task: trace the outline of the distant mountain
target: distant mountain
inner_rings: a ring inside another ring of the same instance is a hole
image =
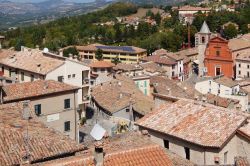
[[[85,3],[80,3],[72,2],[73,0],[48,0],[37,2],[38,3],[13,2],[9,0],[0,0],[0,29],[4,29],[6,28],[34,24],[45,23],[49,21],[54,20],[61,17],[76,15],[83,14],[103,7],[111,3],[104,0],[98,0],[93,2]]]

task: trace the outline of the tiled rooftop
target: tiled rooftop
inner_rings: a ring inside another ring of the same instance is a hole
[[[229,87],[233,87],[238,85],[238,82],[237,81],[233,81],[232,79],[225,76],[222,77],[214,78],[214,81],[219,84]]]
[[[114,79],[111,81],[95,87],[93,89],[92,95],[94,99],[102,108],[111,113],[114,113],[120,110],[129,106],[130,104],[130,100],[133,105],[133,109],[137,112],[143,115],[144,115],[152,110],[153,106],[153,100],[147,96],[144,95],[136,86],[133,80],[127,77],[123,76],[116,75],[116,79]]]
[[[190,166],[194,164],[189,161],[184,159],[174,154],[153,143],[148,135],[143,135],[139,132],[131,132],[124,135],[119,136],[116,138],[111,139],[104,144],[105,159],[104,160],[104,166],[124,166],[128,165],[135,166],[164,166],[172,166],[176,165]]]
[[[6,166],[11,165],[18,165],[22,163],[22,159],[25,155],[25,147],[24,136],[26,132],[28,123],[23,119],[22,110],[22,103],[12,103],[10,104],[5,104],[0,106],[0,165]],[[65,155],[71,155],[76,152],[84,149],[82,145],[78,145],[72,140],[58,132],[52,129],[47,127],[42,123],[37,120],[35,116],[32,116],[32,110],[29,114],[33,117],[29,121],[29,125],[28,129],[29,137],[28,141],[29,151],[30,156],[29,159],[31,163],[40,161],[48,159],[51,157],[61,157]]]
[[[97,62],[92,62],[89,66],[92,68],[111,68],[115,66],[113,63],[106,61],[95,61]]]
[[[234,134],[237,129],[246,122],[247,118],[243,113],[222,109],[218,107],[205,105],[207,106],[201,105],[191,100],[180,100],[174,103],[164,106],[161,108],[150,113],[137,121],[137,125],[150,129],[172,136],[191,143],[206,147],[214,147],[221,148],[224,143]]]
[[[165,69],[161,67],[157,64],[153,62],[149,62],[145,63],[141,63],[140,66],[146,71],[152,73],[157,73],[155,72],[163,73],[167,71]]]
[[[46,56],[44,56],[42,51],[33,49],[26,49],[23,51],[15,52],[7,55],[7,57],[0,59],[0,64],[3,64],[11,67],[20,69],[43,75],[45,75],[56,68],[64,64],[64,62],[65,61],[54,58],[53,58]]]
[[[241,128],[240,127],[238,131],[243,134],[250,140],[250,119],[248,119],[248,123],[243,126]]]
[[[238,37],[240,38],[236,38],[230,39],[228,44],[230,49],[233,51],[236,51],[248,48],[250,48],[250,41],[245,39],[243,38],[245,37]]]
[[[242,157],[238,156],[240,157],[235,157],[235,166],[250,166],[250,161],[248,161],[246,157]]]
[[[136,64],[132,64],[118,63],[113,69],[117,71],[119,71],[119,70],[127,72],[128,71],[136,71],[144,69],[143,68]]]
[[[13,53],[17,53],[13,50],[1,49],[0,50],[0,60],[5,58],[9,56],[15,54]]]
[[[165,77],[159,76],[152,76],[150,79],[150,84],[153,85],[155,92],[160,94],[165,95],[171,96],[179,98],[190,98],[193,97],[189,95],[184,89],[177,85],[177,82],[173,80],[171,80]]]
[[[225,98],[215,95],[214,95],[210,93],[206,94],[206,99],[208,103],[216,105],[221,107],[228,108],[231,103],[235,105],[239,103],[239,101],[238,100],[228,99],[230,98]]]
[[[47,95],[61,92],[77,90],[79,87],[74,86],[59,82],[52,80],[37,80],[37,81],[21,83],[11,84],[4,86],[3,89],[5,95],[4,96],[4,101],[7,102],[18,100],[21,100],[34,97]]]
[[[142,61],[147,62],[151,61],[159,64],[172,65],[176,64],[177,62],[174,60],[164,55],[160,56],[161,55],[150,55],[152,56],[148,56],[141,59]]]
[[[212,8],[208,8],[198,7],[186,5],[187,6],[183,6],[178,9],[180,11],[210,11],[211,9]]]

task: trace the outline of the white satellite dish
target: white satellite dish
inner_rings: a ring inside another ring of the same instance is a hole
[[[107,131],[98,124],[95,124],[95,125],[91,131],[90,134],[94,139],[98,141],[102,139],[106,132]]]
[[[44,48],[43,51],[44,53],[48,53],[49,51],[49,49],[48,48]]]

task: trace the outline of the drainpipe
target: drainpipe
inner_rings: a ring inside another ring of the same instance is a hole
[[[76,114],[77,110],[76,105],[76,91],[79,91],[77,90],[75,91],[74,92],[74,110],[75,124],[75,139],[78,144],[79,142],[79,133],[78,128],[79,130],[78,126]]]

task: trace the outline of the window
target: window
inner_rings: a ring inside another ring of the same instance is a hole
[[[209,88],[209,93],[211,93],[211,88]]]
[[[225,152],[224,155],[224,164],[227,164],[227,156],[228,152]]]
[[[241,75],[241,71],[239,69],[238,74]]]
[[[175,65],[172,65],[172,69],[174,70],[175,69]]]
[[[173,70],[172,75],[173,78],[175,74]]]
[[[75,78],[76,76],[76,74],[72,74],[72,77]]]
[[[241,66],[240,62],[238,65],[239,69]]]
[[[2,72],[4,75],[4,67],[2,65]]]
[[[222,75],[221,74],[221,68],[220,67],[216,67],[215,71],[216,69],[216,76]]]
[[[24,72],[21,72],[21,81],[24,81]]]
[[[70,131],[70,121],[66,121],[65,123],[64,121],[64,131]]]
[[[137,88],[139,88],[139,82],[136,82]]]
[[[218,89],[218,94],[220,94],[220,89]]]
[[[248,70],[249,69],[250,65],[247,65]]]
[[[130,112],[130,109],[128,108],[127,107],[126,112]]]
[[[184,147],[186,158],[186,159],[190,160],[190,149],[186,147]]]
[[[211,79],[209,82],[209,85],[211,85]]]
[[[147,87],[147,81],[144,81],[144,87]]]
[[[249,72],[247,72],[247,76],[249,79],[250,75]]]
[[[220,51],[218,49],[216,52],[216,56],[220,56]]]
[[[167,140],[163,140],[164,142],[164,147],[167,149],[169,149],[169,141]]]
[[[63,82],[63,76],[58,76],[58,80],[59,82]]]
[[[34,106],[35,112],[36,115],[39,116],[41,115],[41,104],[38,104]]]
[[[71,75],[68,75],[68,79],[72,78],[71,77]]]
[[[144,89],[144,94],[147,95],[147,89]]]
[[[35,81],[34,80],[34,75],[31,75],[31,82]]]
[[[64,108],[66,109],[70,108],[70,99],[65,99],[64,102]]]
[[[205,43],[205,37],[203,35],[202,39],[202,43]]]

